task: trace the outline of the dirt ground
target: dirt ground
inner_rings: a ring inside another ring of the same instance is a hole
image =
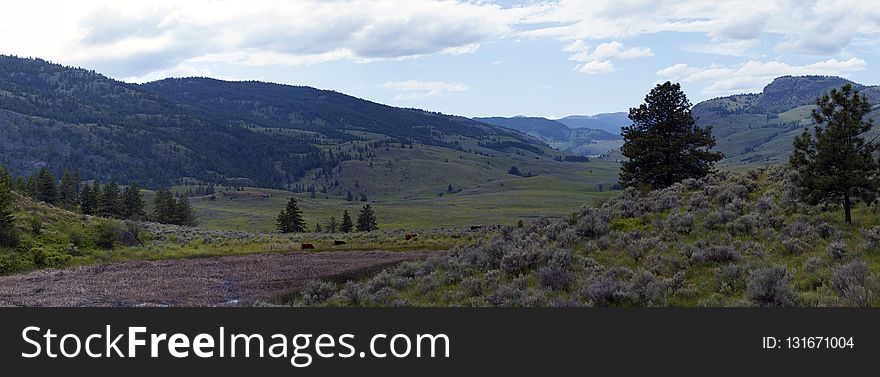
[[[84,266],[60,270],[51,269],[0,277],[0,306],[204,306],[247,305],[254,302],[269,300],[278,295],[297,289],[312,278],[342,278],[359,274],[399,262],[427,257],[429,252],[352,251],[346,252],[306,253],[298,252],[261,254],[238,256],[154,261],[129,261],[109,264]]]

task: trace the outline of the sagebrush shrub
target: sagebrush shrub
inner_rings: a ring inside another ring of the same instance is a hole
[[[863,247],[865,251],[872,252],[880,250],[880,226],[876,226],[874,227],[862,230],[863,243]]]
[[[629,304],[632,300],[632,293],[626,284],[612,277],[602,277],[590,283],[585,287],[583,295],[586,300],[594,306],[612,306]]]
[[[834,259],[839,261],[844,259],[847,254],[847,247],[844,241],[840,240],[837,240],[830,242],[826,249],[830,256]]]
[[[539,271],[539,282],[540,286],[548,288],[554,291],[564,291],[569,289],[574,279],[572,273],[565,269],[557,266],[544,266]]]
[[[746,297],[755,304],[761,306],[793,306],[796,302],[796,295],[789,276],[785,267],[778,265],[774,265],[768,267],[758,268],[751,271],[746,286]]]
[[[301,292],[303,305],[312,306],[323,302],[332,297],[336,291],[336,287],[334,283],[318,280],[313,280],[306,284]]]
[[[831,277],[830,282],[832,288],[837,294],[843,305],[848,306],[866,307],[870,306],[874,293],[875,286],[874,281],[869,275],[868,267],[864,261],[857,260],[837,267],[834,271]]]
[[[696,263],[704,263],[709,262],[722,263],[735,262],[741,258],[741,254],[733,246],[725,245],[712,245],[707,247],[697,249],[690,256],[691,260]]]

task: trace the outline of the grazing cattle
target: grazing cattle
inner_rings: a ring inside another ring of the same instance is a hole
[[[475,225],[470,227],[471,230],[478,230],[483,228],[483,226],[479,225]]]
[[[338,240],[334,240],[334,245],[344,245],[348,243],[346,241]]]
[[[415,238],[419,235],[416,233],[407,233],[403,236],[405,236],[405,240],[410,240]]]
[[[302,243],[301,246],[301,250],[311,249],[315,249],[315,247],[313,244],[309,243]]]

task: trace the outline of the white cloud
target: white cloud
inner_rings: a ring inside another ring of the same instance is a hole
[[[704,94],[713,95],[724,95],[749,92],[758,92],[767,84],[777,77],[787,75],[829,75],[846,77],[851,73],[864,70],[867,64],[863,59],[851,58],[847,60],[830,59],[804,65],[792,65],[776,61],[763,62],[753,61],[731,66],[713,65],[706,67],[692,67],[683,63],[673,65],[659,70],[656,74],[665,80],[685,82],[698,82],[705,83]]]
[[[880,35],[880,9],[874,2],[859,0],[794,1],[786,0],[729,0],[725,1],[709,0],[560,0],[557,5],[527,16],[523,22],[536,26],[520,33],[521,36],[537,38],[554,38],[565,41],[590,40],[620,40],[641,35],[668,32],[691,32],[704,33],[713,44],[726,44],[740,49],[729,50],[727,54],[748,53],[747,46],[735,42],[759,39],[770,32],[783,37],[776,47],[777,51],[828,56],[841,52],[859,35]]]
[[[56,2],[36,0],[6,4],[0,16],[0,53],[42,57],[70,64],[87,65],[118,77],[143,76],[189,63],[222,60],[234,64],[306,64],[335,60],[369,61],[410,58],[433,54],[459,55],[476,52],[484,40],[503,37],[514,32],[513,26],[525,16],[545,6],[503,7],[491,2],[462,0],[432,1],[356,0],[334,1],[311,0],[279,1],[190,0],[184,1],[118,2],[100,1]]]
[[[441,81],[428,81],[408,80],[404,81],[386,82],[383,87],[401,93],[395,96],[393,100],[412,100],[431,97],[439,97],[446,96],[452,93],[468,91],[469,87],[463,84],[455,83],[449,83]]]
[[[146,77],[200,63],[255,65],[300,65],[342,60],[366,62],[417,58],[434,54],[456,55],[473,53],[492,40],[534,38],[559,40],[583,73],[613,73],[616,60],[653,55],[649,47],[622,47],[633,37],[670,32],[704,33],[708,43],[683,47],[692,52],[760,58],[754,50],[769,40],[777,53],[811,54],[826,58],[848,59],[846,48],[858,40],[875,40],[880,34],[880,9],[874,1],[854,0],[726,0],[588,0],[530,1],[514,7],[489,0],[289,0],[159,0],[147,2],[98,0],[68,1],[33,0],[6,3],[0,15],[0,53],[42,57],[68,64],[84,65],[117,77]]]
[[[639,47],[624,49],[622,43],[615,41],[601,44],[591,51],[588,45],[582,40],[577,40],[563,47],[563,51],[573,53],[568,59],[582,63],[576,66],[575,70],[579,72],[590,74],[603,74],[617,71],[611,60],[612,59],[628,59],[653,56],[653,52],[649,48]]]
[[[610,61],[605,60],[603,61],[592,61],[580,64],[574,69],[579,72],[589,74],[604,74],[614,72],[616,69]]]

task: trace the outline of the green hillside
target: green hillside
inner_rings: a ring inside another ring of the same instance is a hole
[[[792,140],[806,128],[813,124],[811,114],[816,98],[827,93],[830,89],[839,88],[850,81],[837,77],[815,76],[792,77],[786,76],[776,79],[764,88],[762,93],[737,95],[713,99],[699,103],[693,109],[694,116],[698,118],[698,126],[712,126],[717,142],[716,149],[724,153],[726,158],[720,165],[736,169],[770,163],[785,163],[792,150]],[[875,111],[868,116],[880,120],[880,87],[853,84],[875,104]]]
[[[464,118],[412,109],[393,108],[334,92],[302,87],[255,82],[227,82],[209,79],[170,79],[142,85],[135,85],[113,80],[93,71],[54,64],[43,60],[0,56],[0,123],[5,131],[0,135],[0,162],[16,175],[27,175],[40,166],[47,166],[58,175],[65,168],[79,168],[85,180],[136,182],[148,187],[166,186],[185,176],[219,184],[234,182],[264,187],[282,188],[316,169],[329,171],[348,161],[369,153],[376,144],[362,144],[357,156],[330,147],[346,143],[378,141],[410,144],[417,143],[466,152],[481,144],[497,152],[513,142],[526,148],[537,148],[531,139],[513,131]]]
[[[880,273],[880,221],[876,204],[856,207],[853,225],[843,223],[840,208],[810,206],[798,201],[790,174],[778,166],[735,173],[721,172],[697,180],[689,179],[662,190],[643,192],[629,188],[618,198],[593,206],[584,206],[562,220],[542,219],[500,230],[494,238],[428,261],[406,263],[360,281],[343,284],[318,280],[293,297],[295,305],[324,306],[498,306],[502,307],[581,306],[811,306],[868,306],[880,304],[876,283]]]

